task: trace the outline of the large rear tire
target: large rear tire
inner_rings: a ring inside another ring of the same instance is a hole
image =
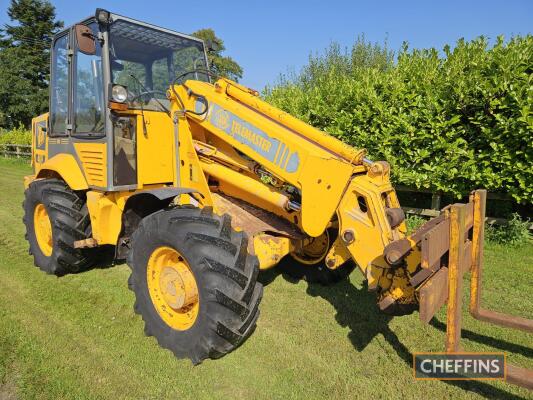
[[[190,208],[174,208],[156,212],[144,218],[132,236],[131,249],[128,255],[128,263],[132,269],[129,286],[136,296],[134,311],[141,315],[145,323],[145,334],[154,336],[161,346],[172,351],[177,358],[189,358],[195,365],[207,358],[219,358],[239,346],[254,331],[259,314],[259,304],[262,297],[262,285],[257,282],[258,270],[258,259],[247,252],[247,238],[244,232],[236,232],[231,228],[230,217],[214,215],[211,208],[198,209]]]
[[[29,253],[34,256],[34,264],[46,273],[58,276],[82,271],[90,266],[91,260],[84,251],[74,248],[74,241],[86,239],[91,235],[89,215],[84,194],[73,191],[62,181],[58,179],[44,179],[31,183],[25,193],[25,199],[23,203],[24,214],[23,221],[26,227],[26,238],[29,243]]]

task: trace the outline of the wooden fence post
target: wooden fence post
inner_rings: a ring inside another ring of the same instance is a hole
[[[440,211],[441,207],[441,194],[439,193],[433,193],[432,196],[431,205],[431,209]]]

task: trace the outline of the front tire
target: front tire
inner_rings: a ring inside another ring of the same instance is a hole
[[[239,346],[254,331],[259,314],[259,304],[262,297],[262,285],[257,282],[258,260],[247,253],[247,236],[243,233],[232,230],[229,216],[218,216],[210,209],[175,208],[159,211],[143,219],[132,236],[132,246],[128,256],[128,263],[132,269],[129,286],[136,296],[134,311],[141,315],[145,323],[145,334],[154,336],[160,345],[172,351],[177,358],[189,358],[195,365],[207,358],[219,358]]]
[[[34,264],[46,273],[58,276],[81,271],[90,266],[91,262],[84,251],[74,248],[74,241],[90,238],[90,219],[85,200],[84,194],[72,191],[64,182],[58,179],[45,179],[32,182],[25,192],[25,199],[23,203],[24,214],[23,221],[26,227],[26,238],[29,243],[29,253],[34,256]]]

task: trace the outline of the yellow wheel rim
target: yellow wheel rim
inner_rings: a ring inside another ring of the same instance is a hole
[[[329,250],[330,244],[330,240],[329,235],[327,229],[323,234],[317,237],[304,240],[300,249],[291,253],[291,255],[294,259],[303,264],[309,265],[313,265],[318,263],[322,261],[326,256]]]
[[[52,233],[52,229],[50,219],[47,210],[43,204],[39,204],[35,207],[34,214],[34,230],[38,245],[41,251],[45,256],[50,257],[52,253],[53,248]]]
[[[156,310],[165,323],[174,329],[179,330],[187,330],[193,325],[197,318],[199,307],[199,301],[198,290],[195,278],[188,264],[178,251],[169,247],[158,247],[151,255],[148,261],[147,270],[147,283],[150,296]]]

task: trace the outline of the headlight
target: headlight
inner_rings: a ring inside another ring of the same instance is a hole
[[[123,103],[127,100],[128,94],[127,90],[124,86],[118,85],[114,85],[112,88],[112,97],[113,101],[121,103]]]

